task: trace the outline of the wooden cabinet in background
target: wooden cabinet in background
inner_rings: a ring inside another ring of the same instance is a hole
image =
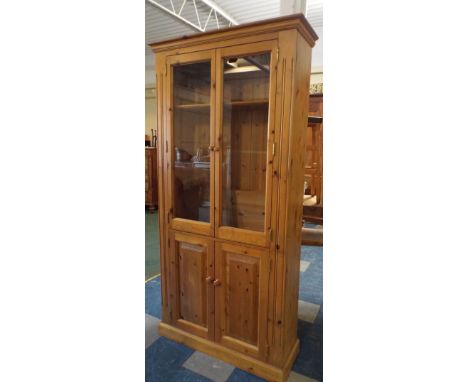
[[[323,123],[322,119],[323,115],[323,95],[309,95],[309,118],[310,116],[307,128],[306,143],[305,177],[309,189],[308,194],[315,196],[317,205],[323,205]]]
[[[157,169],[157,148],[147,147],[145,149],[145,207],[149,208],[151,212],[155,211],[158,205],[158,192]]]
[[[230,363],[270,381],[285,382],[299,350],[297,324],[302,211],[311,50],[318,38],[302,14],[285,17],[182,38],[150,45],[156,55],[156,70],[158,89],[158,174],[161,250],[162,319],[159,329],[160,334]]]

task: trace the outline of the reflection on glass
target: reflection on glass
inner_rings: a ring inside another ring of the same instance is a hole
[[[210,159],[209,151],[210,135],[210,84],[211,74],[210,61],[192,64],[178,65],[173,67],[173,119],[174,159],[173,163],[174,175],[173,181],[175,217],[207,222],[210,220]]]
[[[265,225],[265,194],[267,159],[268,108],[270,67],[270,53],[228,58],[224,59],[223,116],[222,187],[222,225],[257,231],[264,231]]]

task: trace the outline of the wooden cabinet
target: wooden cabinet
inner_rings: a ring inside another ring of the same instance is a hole
[[[311,51],[317,37],[303,16],[295,15],[152,44],[156,59],[158,111],[159,195],[161,249],[162,315],[161,334],[230,363],[272,381],[285,381],[300,347],[297,337],[297,317],[301,228]]]
[[[145,206],[149,208],[150,211],[154,211],[158,204],[158,192],[157,169],[157,157],[156,148],[148,147],[145,150]]]
[[[323,125],[322,121],[323,113],[323,95],[311,95],[309,98],[309,117],[309,121],[307,129],[306,142],[305,182],[306,181],[308,185],[310,195],[315,196],[317,205],[323,205],[323,145]]]

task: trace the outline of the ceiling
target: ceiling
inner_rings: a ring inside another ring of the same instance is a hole
[[[199,31],[155,6],[147,0],[145,1],[146,13],[145,29],[146,59],[147,66],[153,66],[152,52],[147,45],[151,43],[168,39],[196,33],[201,33]],[[280,16],[280,0],[213,0],[213,2],[240,24],[276,17]],[[308,0],[307,5],[306,17],[319,37],[313,51],[312,66],[312,71],[321,71],[322,65],[323,27],[323,0]],[[196,23],[197,18],[194,5],[192,0],[186,0],[183,10],[182,15]],[[199,1],[197,3],[198,15],[200,19],[201,25],[204,25],[209,13],[209,8]],[[216,20],[212,14],[207,25],[207,30],[217,29]],[[172,0],[175,9],[179,10],[184,2],[183,0]],[[156,0],[168,8],[172,8],[170,0]],[[228,22],[221,17],[217,18],[221,28],[222,27],[228,26]]]

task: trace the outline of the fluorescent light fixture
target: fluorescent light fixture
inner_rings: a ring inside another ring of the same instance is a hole
[[[251,72],[260,71],[261,69],[253,65],[250,66],[234,67],[231,69],[226,69],[224,72],[224,74],[231,74],[240,73]]]

